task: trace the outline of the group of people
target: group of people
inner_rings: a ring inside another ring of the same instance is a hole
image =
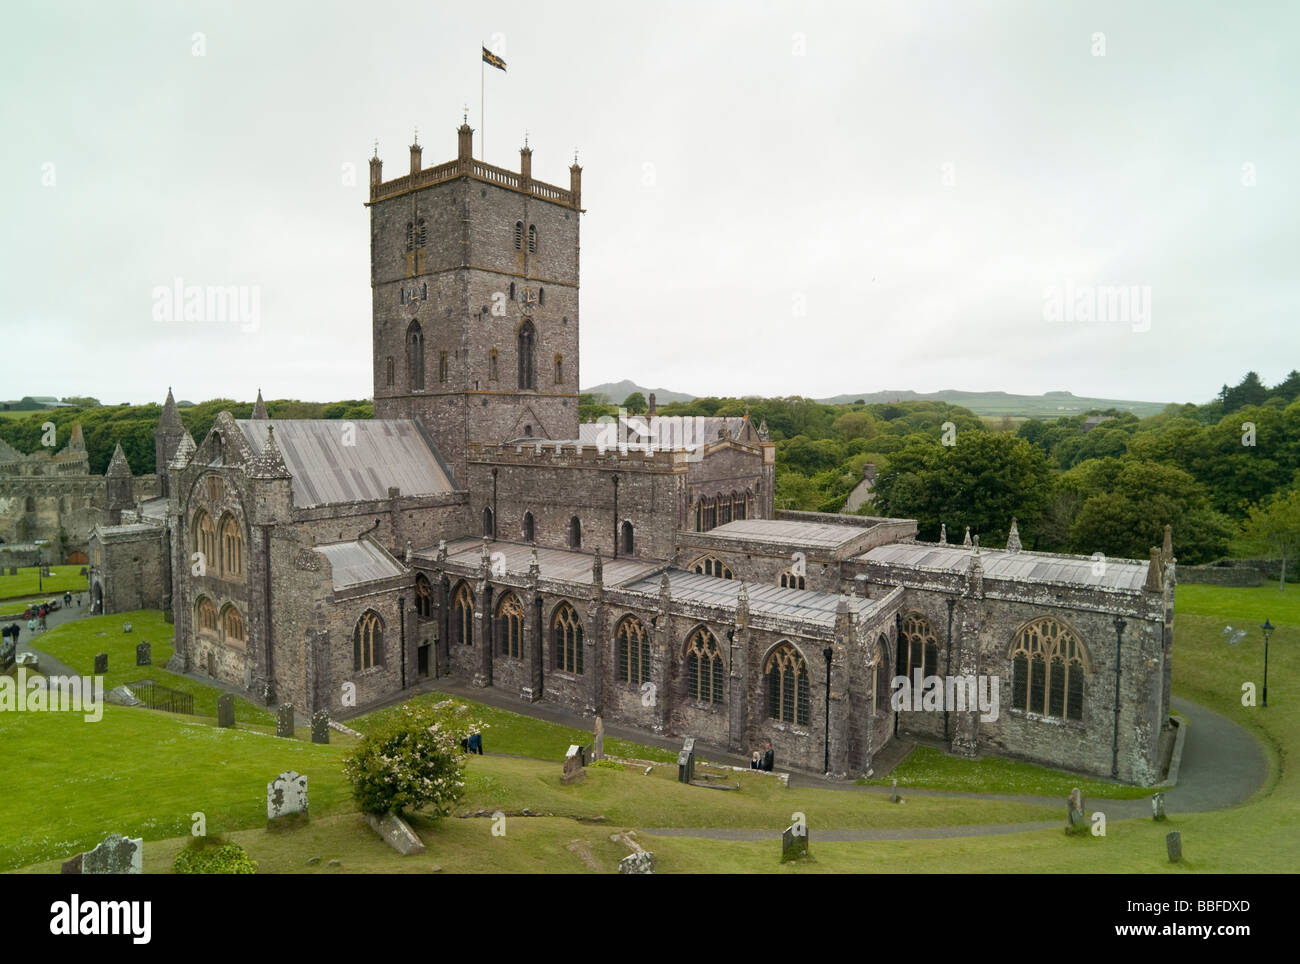
[[[766,741],[765,745],[765,749],[761,756],[759,751],[754,751],[751,760],[751,769],[772,772],[774,764],[774,753],[771,741]]]
[[[462,750],[468,753],[476,753],[481,756],[483,752],[481,733],[475,732],[461,740]]]

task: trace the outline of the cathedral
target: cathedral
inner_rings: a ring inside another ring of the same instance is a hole
[[[172,669],[232,683],[258,702],[346,716],[443,676],[502,691],[522,704],[543,701],[650,733],[695,738],[745,755],[771,741],[779,764],[847,778],[871,773],[875,757],[897,740],[921,741],[967,757],[991,753],[1142,785],[1160,783],[1177,729],[1170,716],[1174,562],[1170,537],[1145,560],[1106,560],[1022,551],[1014,524],[1006,547],[919,542],[913,520],[775,510],[775,447],[765,426],[745,417],[684,419],[649,415],[579,424],[581,167],[573,163],[567,188],[534,179],[527,146],[515,171],[473,159],[471,127],[461,124],[456,158],[427,167],[413,144],[408,172],[386,180],[378,156],[369,161],[374,419],[367,421],[269,419],[261,396],[250,420],[222,413],[202,440],[186,433],[169,390],[156,441],[158,493],[89,533],[91,597],[104,613],[146,606],[168,610],[176,626]]]

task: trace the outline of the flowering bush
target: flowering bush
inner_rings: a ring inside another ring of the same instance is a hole
[[[470,734],[486,728],[483,723],[471,720],[464,705],[445,701],[434,706],[404,704],[390,715],[376,722],[354,754],[345,760],[344,773],[352,784],[355,800],[364,812],[378,815],[425,810],[436,816],[445,816],[464,790],[464,758],[460,742]]]
[[[239,844],[222,842],[219,838],[206,845],[202,837],[198,844],[185,847],[178,853],[173,866],[174,872],[180,874],[256,874],[257,863],[251,859]]]

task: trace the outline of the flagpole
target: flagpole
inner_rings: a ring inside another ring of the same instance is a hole
[[[484,86],[485,62],[482,56],[480,57],[481,79],[480,129],[480,160],[486,164],[485,143],[485,126],[484,103]]]

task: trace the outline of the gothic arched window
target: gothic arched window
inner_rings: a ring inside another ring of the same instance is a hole
[[[483,528],[483,535],[491,538],[495,537],[495,533],[494,518],[491,507],[485,507],[482,514]]]
[[[243,573],[243,546],[242,533],[240,527],[233,516],[228,515],[221,524],[222,574],[226,577],[241,577]]]
[[[801,574],[796,575],[790,568],[780,573],[779,580],[780,586],[784,588],[789,588],[806,589],[806,576]]]
[[[422,329],[418,321],[414,320],[408,325],[406,342],[407,346],[408,374],[409,385],[412,390],[423,390],[425,385],[424,366],[424,341]]]
[[[354,670],[363,670],[383,665],[383,621],[374,610],[366,610],[359,619],[354,629]]]
[[[555,657],[555,668],[562,671],[579,675],[583,673],[583,628],[579,617],[575,609],[566,602],[557,607],[552,618],[553,646]]]
[[[246,648],[246,634],[243,619],[238,609],[234,605],[229,605],[222,612],[222,625],[223,639],[226,644],[235,648],[242,649]]]
[[[452,641],[457,644],[469,646],[473,645],[474,627],[474,604],[472,594],[468,585],[461,581],[453,598],[450,631]]]
[[[498,621],[496,634],[500,642],[500,655],[515,658],[522,658],[523,623],[525,614],[521,603],[513,593],[505,593],[498,606],[497,617]]]
[[[805,660],[791,644],[783,643],[773,650],[766,662],[764,669],[767,684],[769,717],[783,722],[802,726],[808,724],[810,713],[810,699],[808,673]]]
[[[906,675],[911,681],[914,670],[921,669],[923,678],[935,675],[937,671],[937,640],[927,619],[919,612],[910,612],[903,618],[899,647],[900,674]]]
[[[536,253],[537,249],[538,235],[535,225],[531,224],[528,227],[528,249],[530,253]]]
[[[432,617],[433,611],[433,596],[431,586],[428,579],[422,573],[417,575],[415,589],[415,608],[419,617],[427,619]]]
[[[535,347],[536,331],[530,319],[521,325],[517,337],[518,375],[518,388],[523,389],[536,389]]]
[[[216,635],[218,630],[217,610],[211,600],[206,597],[200,597],[195,607],[195,622],[197,631],[201,634]]]
[[[630,521],[624,520],[621,526],[620,537],[620,551],[625,555],[630,556],[634,554],[635,546],[634,527]]]
[[[530,512],[526,512],[523,519],[523,537],[525,541],[530,542],[535,541],[535,523],[533,514]]]
[[[650,647],[647,633],[643,624],[636,616],[628,615],[619,622],[615,635],[619,680],[638,685],[650,679]]]
[[[200,575],[206,575],[208,568],[212,567],[215,573],[219,564],[216,529],[210,516],[204,510],[199,510],[194,519],[195,543],[196,551],[202,554]]]
[[[554,380],[555,384],[562,384],[564,381],[564,362],[562,354],[557,353],[554,357]]]
[[[882,634],[878,639],[876,645],[876,661],[874,675],[873,700],[873,713],[877,714],[890,708],[891,679],[888,656],[888,647],[886,637]]]
[[[707,628],[701,627],[692,633],[687,642],[687,657],[688,697],[701,702],[722,703],[724,674],[721,654],[713,635]]]
[[[514,229],[514,250],[521,250],[522,246],[523,232],[523,223],[520,221],[516,221]]]
[[[581,548],[582,542],[582,528],[580,520],[577,516],[571,518],[569,526],[569,542],[570,548],[576,549]]]
[[[1012,663],[1013,687],[1012,707],[1045,716],[1081,721],[1083,713],[1083,689],[1085,676],[1091,673],[1091,661],[1085,646],[1073,630],[1049,617],[1044,617],[1025,625],[1016,635],[1009,653]]]
[[[734,579],[732,571],[720,560],[715,557],[709,556],[698,559],[692,566],[692,572],[727,579]]]

